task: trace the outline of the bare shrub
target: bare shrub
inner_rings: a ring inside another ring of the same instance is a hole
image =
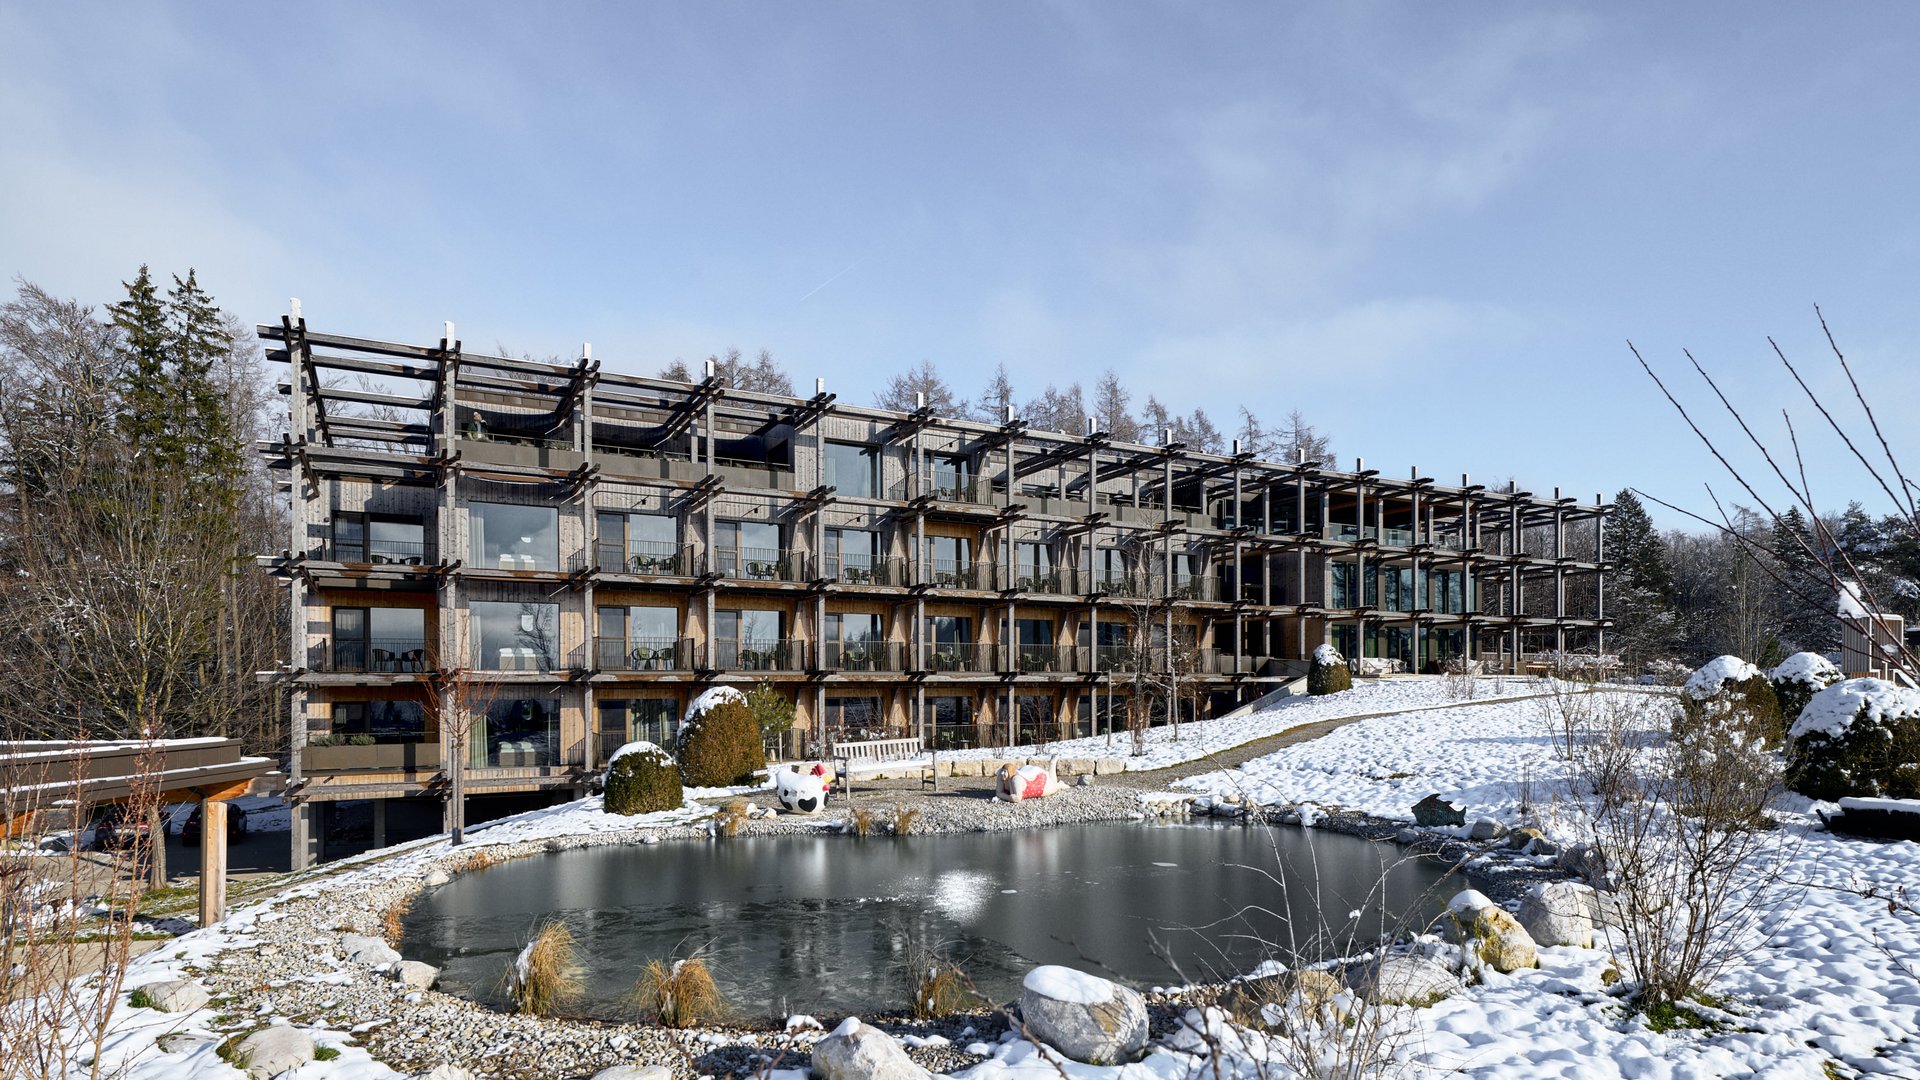
[[[1452,657],[1442,665],[1443,685],[1447,698],[1453,701],[1472,701],[1478,690],[1479,662],[1463,657]]]
[[[548,919],[537,927],[530,942],[519,954],[506,976],[508,993],[518,1011],[538,1016],[550,1016],[566,1002],[577,997],[582,990],[582,979],[571,932],[564,923],[556,919]]]
[[[1670,698],[1636,694],[1570,691],[1553,698],[1555,738],[1575,777],[1592,795],[1574,802],[1606,869],[1601,909],[1615,963],[1633,979],[1635,1004],[1652,1014],[1664,1014],[1705,992],[1715,977],[1756,941],[1784,904],[1780,870],[1791,853],[1792,842],[1772,829],[1765,809],[1780,786],[1780,761],[1740,724],[1704,724],[1675,739],[1662,738],[1679,708]]]
[[[407,896],[387,906],[382,913],[382,936],[389,945],[398,948],[404,932],[403,921],[413,901],[413,897]]]
[[[866,838],[876,830],[880,820],[878,814],[870,809],[856,807],[849,809],[846,826],[853,835],[859,838]]]
[[[682,1029],[725,1018],[727,1012],[724,1000],[705,961],[697,956],[668,962],[656,959],[648,962],[634,993],[647,1017],[663,1027]]]

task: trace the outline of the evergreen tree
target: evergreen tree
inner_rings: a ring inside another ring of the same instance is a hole
[[[123,282],[128,298],[109,307],[114,327],[119,331],[128,361],[124,371],[120,422],[123,435],[136,455],[152,454],[177,460],[178,448],[168,444],[169,383],[168,360],[169,331],[167,314],[145,263],[133,282]]]
[[[1799,508],[1791,507],[1773,522],[1769,545],[1780,576],[1776,617],[1783,640],[1790,651],[1828,652],[1838,648],[1839,638],[1831,579],[1814,554],[1821,549]]]
[[[168,297],[168,350],[172,363],[169,420],[175,429],[168,440],[190,479],[200,486],[207,505],[217,507],[219,518],[230,523],[237,505],[239,477],[244,467],[236,419],[231,413],[229,397],[215,375],[234,344],[225,329],[223,316],[209,294],[198,286],[195,271],[191,269],[184,281],[176,275]]]
[[[1674,581],[1664,545],[1642,503],[1630,489],[1618,493],[1604,531],[1606,557],[1613,567],[1607,576],[1607,611],[1615,624],[1609,640],[1629,670],[1638,670],[1650,661],[1669,655],[1678,643],[1678,628],[1674,602]]]

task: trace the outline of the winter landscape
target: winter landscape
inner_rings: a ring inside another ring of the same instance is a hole
[[[1920,1078],[1920,369],[1920,230],[1906,178],[1920,165],[1919,13],[1900,8],[1127,4],[491,5],[0,5],[0,664],[0,1080],[1658,1080]]]

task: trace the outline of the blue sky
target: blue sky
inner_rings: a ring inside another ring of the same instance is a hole
[[[1023,396],[1115,368],[1137,392],[1226,421],[1243,404],[1274,418],[1296,407],[1371,467],[1591,493],[1632,485],[1698,508],[1713,467],[1631,360],[1626,339],[1676,375],[1687,346],[1774,432],[1793,396],[1765,341],[1823,363],[1817,302],[1900,428],[1920,385],[1920,310],[1916,306],[1920,8],[1908,5],[1088,4],[57,5],[0,0],[0,268],[69,295],[106,302],[141,261],[168,272],[194,266],[222,303],[251,321],[275,318],[298,295],[314,328],[418,342],[452,319],[468,346],[572,355],[584,339],[610,368],[643,372],[733,346],[772,349],[804,387],[817,374],[845,398],[865,402],[888,374],[929,358],[967,395],[1005,362]],[[1869,497],[1863,478],[1822,441],[1811,464],[1822,503]]]

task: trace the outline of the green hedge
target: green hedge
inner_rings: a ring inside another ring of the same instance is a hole
[[[1834,665],[1819,654],[1802,652],[1795,654],[1771,671],[1768,676],[1776,695],[1783,718],[1790,727],[1815,694],[1844,679],[1843,673]]]
[[[679,754],[681,775],[687,785],[698,787],[723,787],[752,782],[754,772],[765,766],[765,752],[757,722],[744,702],[735,700],[718,704],[695,716],[682,728],[679,738]]]
[[[1740,680],[1728,680],[1720,684],[1718,691],[1704,698],[1697,698],[1684,691],[1681,696],[1681,713],[1674,719],[1673,734],[1676,739],[1689,739],[1709,726],[1723,730],[1737,731],[1758,739],[1767,747],[1776,749],[1785,745],[1786,725],[1774,687],[1762,673]]]
[[[663,750],[635,750],[618,757],[610,767],[605,783],[604,806],[608,813],[632,815],[678,809],[683,803],[683,788],[679,771],[672,760]]]

